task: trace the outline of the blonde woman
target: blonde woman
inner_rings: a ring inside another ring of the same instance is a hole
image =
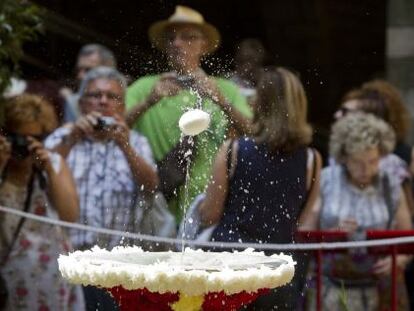
[[[32,95],[21,95],[7,102],[5,106],[5,126],[0,133],[0,205],[42,216],[74,222],[78,219],[79,209],[77,194],[73,179],[64,161],[60,156],[45,149],[42,143],[43,138],[57,126],[56,116],[50,104],[39,97]],[[0,213],[0,255],[1,262],[0,273],[5,281],[8,292],[5,310],[84,310],[81,288],[69,285],[61,276],[58,270],[57,259],[58,255],[69,251],[68,240],[59,227],[5,213]]]
[[[221,148],[214,164],[212,181],[208,185],[206,197],[200,208],[201,219],[205,225],[218,224],[212,235],[213,241],[270,243],[290,243],[294,241],[294,232],[302,207],[313,202],[318,192],[318,180],[321,159],[318,153],[310,150],[307,146],[311,139],[311,128],[307,121],[307,101],[301,81],[292,73],[283,67],[265,71],[258,84],[257,98],[254,108],[254,136],[226,142]],[[255,310],[269,310],[276,306],[281,310],[292,310],[297,297],[293,289],[280,289],[277,296],[273,295],[258,300]]]
[[[411,229],[411,220],[404,193],[397,176],[388,174],[379,165],[381,159],[393,150],[395,143],[395,134],[389,125],[380,119],[370,114],[355,112],[340,119],[333,125],[330,141],[330,153],[337,163],[325,168],[321,175],[321,191],[315,205],[306,208],[300,219],[300,228],[307,230],[321,229],[326,230],[344,230],[357,239],[362,236],[366,230]],[[330,310],[341,310],[340,298],[343,294],[342,286],[346,288],[347,298],[346,304],[350,310],[384,310],[388,307],[390,295],[389,288],[389,277],[391,269],[391,261],[389,257],[379,258],[367,255],[365,250],[352,250],[345,254],[337,254],[325,259],[324,273],[325,279],[323,297],[324,307]],[[406,310],[407,306],[405,289],[401,286],[399,296],[399,310]],[[402,272],[409,259],[406,255],[400,255],[397,259],[398,265]]]

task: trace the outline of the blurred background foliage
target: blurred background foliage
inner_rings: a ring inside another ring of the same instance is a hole
[[[1,95],[10,83],[11,77],[17,75],[19,71],[19,61],[23,55],[23,46],[25,42],[35,39],[42,30],[41,11],[36,5],[24,0],[1,0],[0,3],[0,106],[0,125],[3,118],[3,107],[4,100]]]

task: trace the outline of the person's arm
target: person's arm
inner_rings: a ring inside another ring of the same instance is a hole
[[[47,189],[46,189],[48,197],[52,205],[56,210],[59,216],[59,218],[65,221],[74,222],[78,220],[79,216],[79,202],[76,187],[71,173],[65,161],[60,157],[59,171],[55,171],[50,158],[50,152],[44,148],[42,144],[34,139],[30,138],[31,141],[29,146],[29,150],[32,151],[33,159],[36,167],[47,174]]]
[[[219,222],[223,214],[225,203],[228,193],[228,182],[227,155],[228,149],[231,141],[227,141],[221,147],[217,154],[213,168],[212,178],[208,185],[206,192],[206,196],[199,208],[200,217],[203,226],[209,226]]]
[[[404,191],[401,191],[399,203],[395,216],[395,222],[393,228],[399,230],[411,230],[412,228],[411,216],[410,213],[405,196]],[[387,256],[387,257],[379,259],[373,266],[373,270],[375,274],[381,276],[386,276],[391,274],[392,263],[391,260],[391,256]],[[397,255],[396,260],[397,265],[400,269],[404,270],[409,261],[412,259],[412,255]]]
[[[410,212],[408,206],[406,198],[404,191],[401,191],[398,209],[397,210],[395,216],[395,229],[400,230],[410,230],[412,229],[412,225]]]
[[[412,182],[413,182],[411,178],[406,178],[402,183],[402,188],[405,195],[406,200],[408,209],[410,213],[411,217],[413,217],[414,215],[414,200],[413,195]]]
[[[45,140],[48,148],[58,153],[59,153],[65,160],[75,144],[85,137],[89,135],[93,135],[94,131],[94,126],[96,123],[97,118],[101,116],[99,112],[91,112],[90,114],[84,115],[78,118],[78,120],[74,123],[69,123],[64,126],[69,130],[68,134],[63,136],[58,144],[52,147],[49,146],[49,138]]]
[[[231,126],[235,128],[240,134],[244,135],[248,135],[252,134],[252,127],[251,123],[248,118],[245,117],[230,104],[224,97],[220,92],[216,102],[226,114],[231,121]]]
[[[409,170],[412,177],[414,177],[414,147],[412,147],[411,150],[411,163],[409,163]]]
[[[148,194],[153,193],[157,188],[159,183],[159,179],[157,174],[155,170],[143,157],[139,155],[130,143],[130,131],[126,123],[120,118],[116,117],[117,121],[117,125],[108,131],[108,137],[112,138],[123,152],[126,158],[130,168],[136,184],[139,187],[143,186],[143,191]]]
[[[48,177],[48,183],[47,190],[49,199],[51,203],[57,211],[60,219],[71,222],[76,222],[79,218],[79,202],[76,188],[74,180],[72,175],[65,161],[62,158],[61,163],[61,170],[57,173],[53,170],[47,173]]]
[[[149,109],[163,98],[177,95],[183,88],[177,83],[176,78],[169,74],[164,74],[155,84],[148,96],[141,101],[135,104],[132,108],[128,110],[125,116],[125,120],[129,127],[132,127],[135,122]]]
[[[7,141],[6,137],[5,137],[0,134],[0,177],[10,158],[11,154],[11,144]]]
[[[299,217],[298,226],[298,230],[316,230],[319,226],[319,221],[321,206],[320,178],[321,174],[322,160],[320,154],[315,150],[314,157],[315,155],[315,161],[307,169],[307,191],[310,191],[305,205],[303,210]],[[312,165],[316,165],[315,169]],[[313,176],[313,172],[315,172],[314,177]],[[313,183],[312,181],[313,177],[314,178]]]
[[[135,105],[134,107],[127,111],[126,115],[125,113],[125,118],[126,122],[131,129],[132,127],[137,120],[151,107],[155,104],[155,101],[148,97],[141,102]]]
[[[216,82],[214,79],[204,74],[200,74],[202,75],[196,77],[194,88],[197,90],[201,97],[207,97],[212,99],[223,111],[228,117],[232,126],[237,130],[239,134],[248,135],[252,133],[252,126],[250,120],[244,116],[227,101],[225,97],[220,91]]]
[[[159,180],[156,172],[153,167],[149,164],[140,156],[136,152],[129,144],[122,144],[124,145],[119,145],[121,150],[123,151],[131,170],[133,176],[137,185],[142,186],[145,193],[154,193],[159,184]]]

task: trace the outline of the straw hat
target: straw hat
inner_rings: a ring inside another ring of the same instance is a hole
[[[161,50],[165,50],[166,46],[165,38],[165,34],[166,28],[172,25],[188,24],[197,26],[205,35],[208,41],[206,53],[211,53],[217,49],[220,42],[220,35],[218,31],[214,26],[210,24],[205,22],[203,16],[198,12],[188,7],[182,6],[176,6],[174,14],[169,17],[168,20],[163,20],[153,23],[149,29],[148,35],[151,42],[157,49]]]

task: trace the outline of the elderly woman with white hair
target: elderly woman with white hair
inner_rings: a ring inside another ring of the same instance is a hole
[[[324,169],[321,176],[321,192],[316,204],[306,209],[300,219],[300,229],[305,230],[321,229],[326,230],[340,230],[348,232],[353,238],[362,237],[365,230],[384,230],[393,229],[408,230],[412,228],[411,220],[405,197],[399,182],[396,177],[386,173],[379,166],[380,159],[392,151],[395,144],[395,135],[392,129],[383,121],[370,114],[357,113],[346,116],[335,123],[332,129],[330,140],[330,154],[337,163]],[[323,293],[323,304],[330,310],[341,310],[341,301],[346,303],[350,310],[383,310],[390,302],[390,283],[391,261],[389,257],[380,258],[367,255],[365,250],[351,250],[346,253],[331,255],[324,266],[323,271],[325,279]],[[398,310],[404,310],[408,309],[405,288],[400,288]],[[402,272],[409,259],[407,255],[398,255],[397,264]],[[347,294],[343,296],[343,286]]]

